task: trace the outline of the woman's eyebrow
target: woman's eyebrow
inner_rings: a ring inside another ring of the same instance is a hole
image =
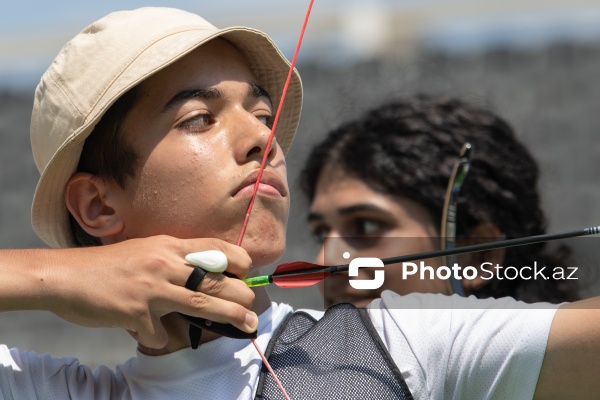
[[[222,92],[217,88],[194,88],[190,89],[184,90],[178,93],[169,100],[163,108],[162,113],[164,113],[170,110],[181,103],[187,100],[192,98],[209,99],[214,99],[222,97]]]
[[[362,212],[375,212],[391,218],[393,217],[393,214],[387,210],[372,204],[364,203],[356,204],[351,206],[339,208],[336,213],[341,216],[348,215],[355,213]]]
[[[389,218],[393,218],[394,214],[384,209],[372,204],[365,203],[363,204],[357,204],[349,206],[336,209],[336,214],[340,216],[345,216],[361,212],[375,212],[385,217]],[[311,222],[320,221],[324,219],[323,215],[319,213],[310,212],[307,217],[307,222]]]
[[[323,220],[323,216],[322,215],[318,213],[310,212],[307,217],[307,222],[311,223],[309,222],[321,221]]]

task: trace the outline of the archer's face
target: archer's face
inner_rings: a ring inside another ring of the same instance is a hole
[[[329,168],[321,173],[310,209],[309,222],[311,231],[322,242],[316,262],[329,265],[346,264],[352,259],[359,257],[371,257],[384,258],[433,250],[438,248],[436,224],[427,210],[418,204],[407,199],[392,197],[373,190],[362,181],[346,174],[342,171]],[[385,266],[385,280],[382,288],[370,290],[355,289],[348,284],[348,274],[334,274],[326,279],[322,287],[326,306],[342,302],[350,302],[356,305],[365,307],[384,290],[392,290],[400,294],[419,292],[447,293],[446,282],[437,279],[431,280],[422,280],[416,275],[402,279],[401,269],[394,265]],[[373,280],[374,272],[373,268],[360,268],[358,279]],[[427,264],[433,267],[441,265],[441,260],[425,260]],[[349,260],[343,257],[344,251],[349,253]]]
[[[236,244],[253,190],[254,183],[268,140],[273,112],[270,99],[255,79],[242,55],[230,43],[217,38],[142,83],[136,103],[124,122],[123,131],[139,157],[139,167],[134,178],[128,181],[122,193],[121,212],[126,220],[121,239],[166,234],[181,238],[214,237]],[[242,244],[252,257],[255,267],[276,261],[284,251],[289,202],[285,160],[281,148],[275,143],[269,152],[268,161]]]

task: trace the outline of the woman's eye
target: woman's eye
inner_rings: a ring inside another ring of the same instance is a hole
[[[256,117],[258,120],[269,128],[272,128],[274,120],[274,119],[272,116],[268,115],[264,115],[262,116],[258,116]]]
[[[380,222],[369,219],[358,219],[355,223],[356,236],[368,236],[381,231],[383,226]]]
[[[324,243],[329,233],[328,229],[327,229],[323,227],[317,227],[319,228],[312,229],[311,233],[313,238],[317,244],[321,244]]]

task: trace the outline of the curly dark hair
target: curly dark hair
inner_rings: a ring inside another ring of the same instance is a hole
[[[465,236],[481,222],[492,222],[508,239],[546,233],[546,220],[540,205],[538,186],[539,169],[531,154],[516,137],[510,125],[492,112],[456,98],[419,95],[408,99],[399,99],[369,111],[360,118],[343,124],[329,133],[325,139],[312,150],[300,176],[301,188],[310,200],[314,199],[317,182],[322,171],[328,167],[340,168],[346,173],[363,181],[374,190],[384,194],[410,199],[424,206],[437,222],[441,220],[446,190],[453,166],[464,143],[469,141],[475,149],[469,174],[458,197],[457,216],[457,237]],[[573,301],[579,298],[577,285],[571,280],[499,280],[493,279],[473,294],[480,298],[509,296],[528,302],[543,301],[554,302]],[[504,265],[520,266],[537,264],[549,266],[565,266],[571,250],[565,245],[550,253],[545,243],[533,245],[506,249]]]

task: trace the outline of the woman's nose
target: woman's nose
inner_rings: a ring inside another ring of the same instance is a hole
[[[350,255],[354,249],[341,237],[340,233],[335,230],[331,230],[324,239],[317,254],[316,262],[322,265],[333,265],[344,264],[349,262]]]

